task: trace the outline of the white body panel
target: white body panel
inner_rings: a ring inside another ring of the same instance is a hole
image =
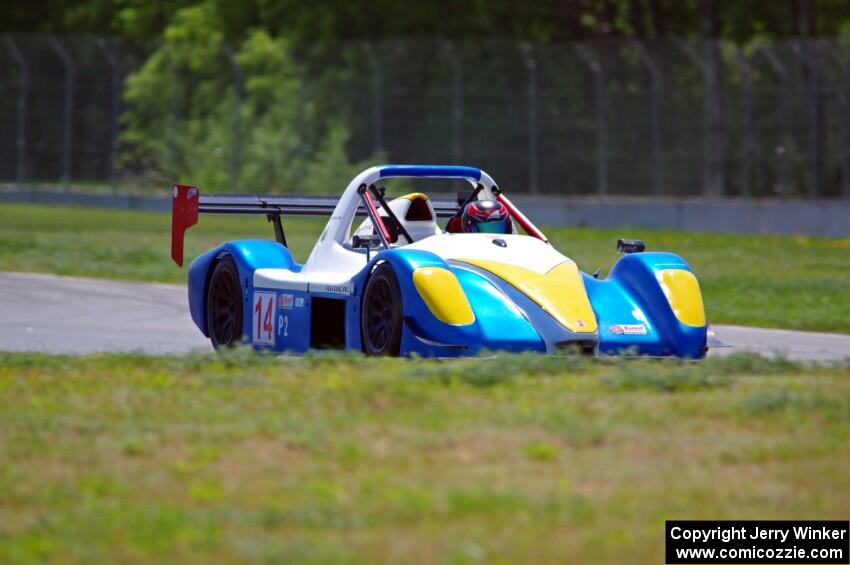
[[[344,293],[349,295],[352,291],[351,278],[365,267],[367,263],[367,258],[365,252],[353,251],[335,243],[328,247],[328,251],[313,259],[311,270],[305,265],[301,272],[294,272],[288,269],[266,268],[254,271],[254,288],[266,288],[286,290],[341,293],[341,289],[348,289]]]

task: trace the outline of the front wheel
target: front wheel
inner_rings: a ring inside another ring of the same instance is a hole
[[[365,286],[362,302],[361,315],[361,332],[364,352],[368,355],[399,355],[402,330],[403,306],[401,293],[396,275],[392,267],[387,263],[381,263],[374,269]]]
[[[206,305],[206,319],[208,334],[213,346],[217,350],[223,347],[231,347],[241,342],[243,317],[242,308],[242,295],[237,266],[232,257],[226,256],[216,264],[209,281]]]

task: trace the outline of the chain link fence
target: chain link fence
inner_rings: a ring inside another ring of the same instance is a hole
[[[173,179],[202,183],[214,192],[338,192],[353,169],[379,161],[407,163],[459,163],[483,167],[509,191],[541,194],[716,197],[850,198],[850,42],[843,39],[793,40],[741,48],[728,42],[645,42],[618,40],[543,45],[492,41],[396,41],[337,44],[300,52],[269,39],[257,45],[194,44],[141,46],[105,39],[2,35],[0,47],[0,183],[90,185],[141,190],[166,186]]]

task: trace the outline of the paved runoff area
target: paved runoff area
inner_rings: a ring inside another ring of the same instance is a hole
[[[153,354],[179,353],[197,348],[212,350],[210,343],[194,325],[188,313],[186,286],[160,284],[125,282],[38,274],[0,273],[0,350],[72,354],[138,351]]]
[[[185,286],[176,285],[127,282],[21,273],[0,273],[0,350],[74,354],[101,352],[141,352],[151,354],[180,353],[195,350],[212,351],[209,342],[194,325],[189,316]],[[782,354],[793,360],[814,361],[833,361],[850,357],[850,335],[727,326],[714,326],[717,338],[733,347],[713,350],[712,354],[722,355],[737,351],[748,351],[768,355]]]

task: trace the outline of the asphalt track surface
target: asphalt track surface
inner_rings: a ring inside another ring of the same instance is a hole
[[[44,352],[58,354],[81,354],[99,352],[141,352],[149,354],[181,353],[194,350],[212,351],[210,344],[189,318],[185,285],[177,285],[125,282],[27,273],[0,273],[0,350]],[[782,354],[793,360],[812,361],[833,361],[850,357],[850,335],[727,326],[714,326],[717,337],[733,347],[713,350],[712,354],[726,354],[736,351],[749,351],[767,355]]]

